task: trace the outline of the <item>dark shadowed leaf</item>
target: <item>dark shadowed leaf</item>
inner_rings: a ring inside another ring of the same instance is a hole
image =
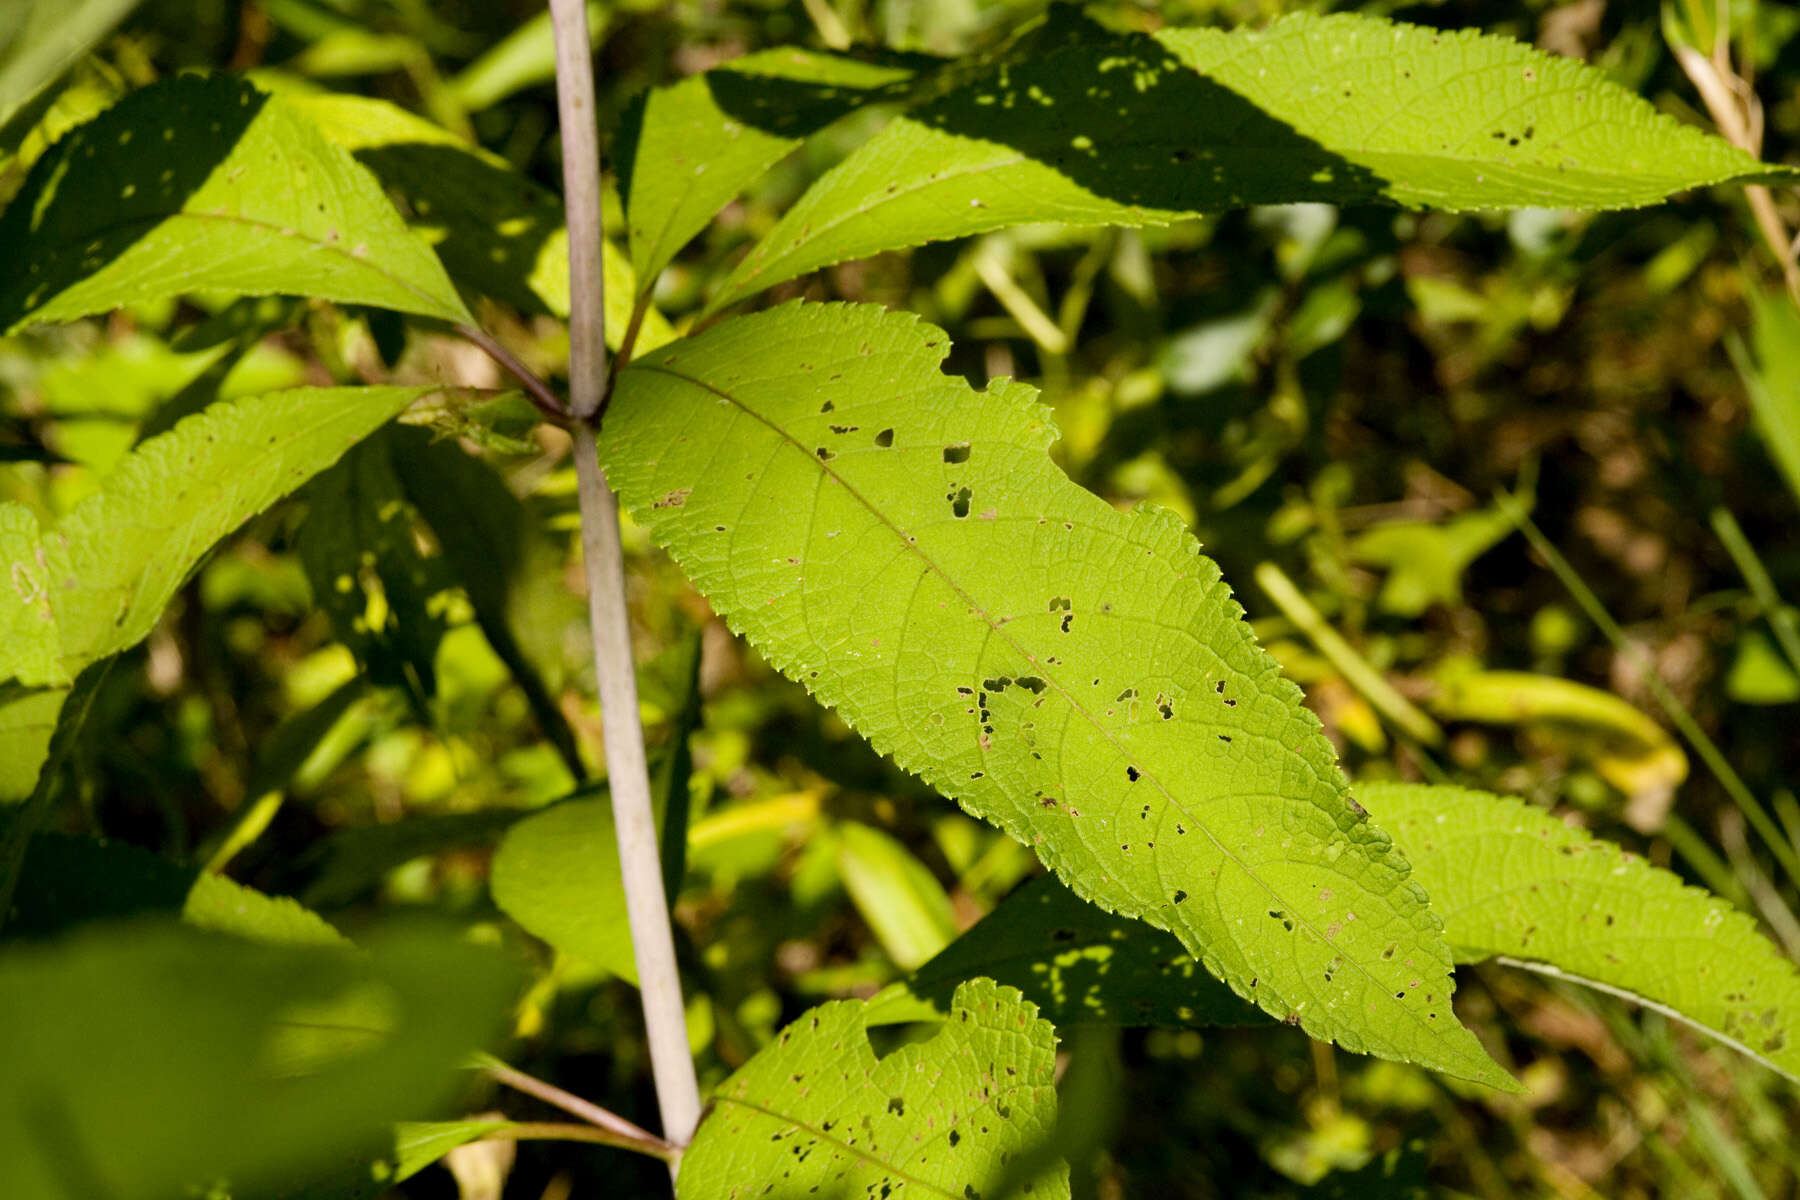
[[[30,322],[63,321],[143,301],[201,290],[226,293],[307,295],[390,308],[462,323],[473,320],[431,250],[407,229],[373,178],[344,151],[326,141],[305,119],[240,79],[182,76],[132,93],[96,119],[68,133],[35,164],[22,190],[0,218],[0,244],[25,248],[0,281],[0,329],[11,330]]]

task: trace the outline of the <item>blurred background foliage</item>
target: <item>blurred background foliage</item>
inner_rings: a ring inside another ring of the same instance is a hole
[[[1028,228],[837,266],[774,292],[909,307],[952,333],[956,373],[1036,382],[1064,434],[1055,452],[1073,478],[1122,506],[1145,500],[1181,512],[1233,582],[1261,637],[1306,692],[1353,775],[1452,780],[1525,797],[1733,900],[1790,952],[1800,951],[1796,879],[1779,864],[1800,852],[1800,622],[1782,597],[1800,596],[1800,323],[1741,191],[1721,189],[1639,213],[1532,211],[1477,217],[1311,206],[1260,209],[1143,231]],[[576,884],[536,869],[559,855],[606,860],[603,805],[553,805],[603,765],[578,587],[567,445],[507,408],[413,415],[219,548],[150,638],[108,675],[73,761],[62,828],[136,845],[308,903],[349,934],[379,915],[431,910],[520,948],[540,969],[514,1016],[510,1062],[629,1116],[652,1111],[624,924],[603,879]],[[1651,1013],[1490,966],[1459,972],[1459,1013],[1530,1086],[1523,1098],[1478,1095],[1426,1072],[1338,1053],[1286,1029],[1065,1029],[1065,1104],[1124,1113],[1079,1149],[1078,1196],[1399,1196],[1784,1197],[1800,1188],[1800,1122],[1793,1085]],[[1038,869],[1028,853],[902,775],[738,641],[628,522],[644,711],[684,863],[675,906],[703,1084],[717,1082],[802,1009],[827,997],[869,994],[923,963]],[[247,70],[266,84],[367,93],[426,115],[551,190],[559,184],[548,26],[533,0],[147,0],[54,92],[0,133],[0,200],[52,138],[129,89],[189,68]],[[0,497],[64,513],[133,442],[211,398],[335,380],[501,382],[478,350],[380,314],[291,299],[217,304],[200,297],[0,339]],[[1683,119],[1712,124],[1669,41],[1723,39],[1727,60],[1763,100],[1765,158],[1800,153],[1800,11],[1783,4],[1501,0],[1344,4],[1241,0],[1114,1],[1096,11],[1122,25],[1258,22],[1295,9],[1351,8],[1446,28],[1481,27],[1589,60]],[[763,46],[873,44],[952,55],[985,45],[1041,6],[1024,0],[626,0],[593,5],[606,130],[633,94]],[[657,307],[681,329],[720,270],[883,116],[873,111],[830,128],[736,202],[657,284]],[[603,1149],[525,1142],[510,1167],[506,1197],[649,1194],[666,1187],[660,1165]],[[489,306],[483,320],[542,371],[562,368],[567,336],[546,316]],[[408,1180],[408,1197],[486,1196],[468,1166]],[[532,1117],[532,1102],[469,1085],[466,1107]],[[1779,850],[1746,825],[1745,797],[1774,814]],[[444,494],[480,499],[476,541]]]

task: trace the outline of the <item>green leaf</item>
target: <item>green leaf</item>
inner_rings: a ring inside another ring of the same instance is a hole
[[[1459,963],[1495,957],[1635,1000],[1685,1022],[1792,1078],[1800,1079],[1800,971],[1758,932],[1753,920],[1719,899],[1517,800],[1460,788],[1368,783],[1358,788],[1359,797],[1412,856],[1417,875],[1429,888]]]
[[[218,403],[136,448],[91,496],[76,506],[45,538],[51,564],[52,604],[57,616],[63,667],[72,673],[85,664],[129,647],[148,633],[172,595],[211,546],[250,517],[292,491],[431,388],[359,387],[297,389]]]
[[[524,810],[490,809],[409,817],[393,823],[348,828],[328,836],[306,858],[319,866],[318,872],[301,895],[305,904],[328,909],[346,905],[377,884],[388,872],[413,860],[461,846],[485,846],[494,842],[508,827],[528,814]]]
[[[668,740],[651,777],[653,812],[660,831],[659,845],[666,900],[673,907],[686,876],[692,802],[690,791],[693,763],[690,738],[703,724],[701,674],[704,638],[701,630],[697,629],[677,639],[646,665],[640,685],[640,697],[658,696],[669,716]]]
[[[0,244],[23,248],[0,284],[0,330],[10,331],[30,322],[64,321],[138,302],[202,290],[235,294],[296,294],[366,304],[464,323],[473,321],[432,251],[409,231],[372,177],[287,105],[232,77],[182,76],[132,93],[96,119],[68,133],[35,164],[20,193],[0,219]]]
[[[1736,652],[1725,682],[1727,696],[1739,703],[1753,705],[1780,705],[1800,700],[1800,676],[1765,635],[1755,630],[1746,630],[1739,638]]]
[[[393,430],[385,428],[352,447],[337,464],[320,474],[306,489],[308,511],[295,542],[319,607],[329,614],[336,637],[350,648],[373,682],[405,690],[421,714],[428,712],[428,702],[436,693],[435,656],[445,628],[445,618],[429,601],[448,584],[420,551],[414,521],[393,461]]]
[[[104,1196],[114,1200],[158,1200],[224,1177],[246,1192],[378,1145],[390,1121],[423,1114],[444,1098],[459,1060],[493,1033],[512,995],[512,974],[498,958],[447,935],[370,938],[366,955],[325,948],[253,945],[170,926],[132,923],[41,947],[12,948],[0,958],[0,1153],[7,1164],[8,1200],[65,1200],[70,1196]],[[357,1014],[360,1028],[300,1032],[324,1014]]]
[[[65,932],[81,924],[147,914],[178,915],[198,875],[198,871],[130,844],[40,831],[29,841],[12,909],[5,923],[5,935],[42,938]]]
[[[401,203],[413,229],[428,240],[458,283],[525,312],[567,317],[569,311],[566,227],[560,200],[492,155],[469,145],[434,124],[384,101],[340,94],[285,94],[280,101],[305,117],[331,142],[353,153]],[[638,283],[624,255],[609,242],[604,247],[607,344],[615,350],[628,323]],[[637,344],[652,349],[673,337],[665,318],[653,310],[647,313]]]
[[[1055,1128],[1054,1038],[1051,1026],[1014,992],[982,979],[958,988],[949,1019],[929,1041],[907,1045],[878,1060],[866,1036],[864,1006],[855,1000],[828,1003],[799,1018],[720,1087],[681,1165],[680,1194],[693,1200],[738,1196],[767,1182],[785,1196],[915,1194],[953,1198],[996,1194],[1010,1160],[1045,1145]],[[1068,1169],[1056,1160],[1034,1182],[1033,1196],[1069,1196]]]
[[[1746,386],[1756,427],[1796,501],[1800,504],[1800,312],[1784,293],[1765,294],[1750,292],[1753,321],[1754,363],[1733,344],[1733,357]]]
[[[260,942],[297,945],[345,946],[345,938],[316,914],[286,897],[272,896],[124,843],[52,833],[37,833],[30,842],[16,896],[15,909],[6,924],[7,935],[45,937],[98,921],[148,915],[178,916],[191,927]]]
[[[0,127],[6,126],[41,90],[56,80],[111,31],[140,0],[14,0],[6,22],[0,26]]]
[[[637,974],[609,802],[581,800],[557,804],[516,824],[506,834],[490,865],[489,884],[495,903],[523,927],[558,950],[636,984]]]
[[[790,47],[749,55],[671,86],[653,89],[626,113],[616,156],[626,201],[631,262],[641,286],[648,288],[675,254],[745,187],[795,148],[804,138],[865,103],[900,97],[915,74],[908,66],[861,62],[841,55]]]
[[[769,286],[836,261],[1027,222],[1141,225],[1256,204],[1320,201],[1343,204],[1376,201],[1459,210],[1528,206],[1618,208],[1654,203],[1677,191],[1708,184],[1793,175],[1670,119],[1591,68],[1494,35],[1445,32],[1360,16],[1296,14],[1262,30],[1187,29],[1106,37],[1020,60],[899,118],[817,182],[736,268],[709,306],[714,311]]]
[[[259,942],[284,945],[341,947],[350,944],[338,931],[316,914],[287,897],[266,895],[215,873],[201,873],[188,892],[180,912],[184,923],[196,928],[232,935]]]
[[[1614,693],[1556,676],[1524,672],[1482,670],[1470,661],[1451,659],[1436,670],[1430,691],[1421,701],[1432,714],[1446,719],[1535,726],[1550,736],[1567,739],[1594,761],[1598,773],[1628,796],[1650,793],[1666,796],[1688,776],[1689,764],[1680,744],[1651,717]]]
[[[1385,523],[1359,535],[1347,548],[1354,561],[1390,570],[1377,602],[1383,611],[1409,617],[1418,616],[1434,604],[1457,605],[1461,603],[1461,577],[1470,564],[1516,529],[1516,517],[1498,509],[1462,514],[1442,524],[1402,521]]]
[[[1263,1024],[1270,1019],[1204,971],[1175,938],[1133,919],[1111,915],[1075,896],[1052,875],[1044,875],[1019,888],[996,909],[900,984],[883,991],[869,1002],[870,1024],[919,1018],[921,1010],[947,1014],[954,990],[962,981],[982,975],[1019,990],[1058,1029],[1085,1024],[1147,1025],[1173,1027]]]
[[[1030,846],[1085,899],[1174,931],[1207,968],[1262,1008],[1350,1049],[1417,1062],[1501,1087],[1511,1082],[1453,1017],[1448,948],[1404,860],[1354,803],[1316,719],[1253,638],[1226,586],[1177,517],[1158,509],[1121,513],[1071,482],[1048,458],[1055,427],[1030,388],[1002,379],[980,393],[940,371],[948,346],[941,330],[870,307],[793,305],[726,323],[635,362],[622,373],[602,434],[602,462],[626,504],[736,629],[902,766]]]
[[[554,38],[550,12],[543,11],[524,22],[448,81],[448,91],[462,109],[474,113],[490,107],[519,90],[555,79]],[[589,0],[585,12],[590,42],[598,44],[607,30],[612,6]]]
[[[21,503],[0,502],[0,564],[4,564],[7,576],[0,580],[0,680],[10,679],[31,687],[68,685],[71,675],[61,666],[55,615],[50,602],[49,563],[35,514]]]
[[[395,1133],[395,1161],[394,1174],[390,1182],[397,1183],[411,1177],[459,1147],[517,1128],[514,1122],[501,1119],[471,1119],[456,1121],[424,1122],[400,1122]]]
[[[47,758],[59,715],[70,692],[70,687],[35,689],[11,683],[0,683],[0,805],[12,804],[27,798],[36,786],[41,768]]]
[[[893,962],[904,970],[918,967],[947,946],[957,933],[951,902],[940,883],[907,847],[888,834],[858,822],[845,821],[837,829],[838,871],[852,900]]]
[[[433,531],[450,574],[466,590],[482,633],[522,690],[542,731],[558,750],[574,781],[586,774],[573,734],[551,690],[525,652],[514,629],[526,623],[513,594],[537,531],[522,503],[493,469],[449,440],[437,440],[424,430],[392,429],[389,434],[392,464],[407,498]]]

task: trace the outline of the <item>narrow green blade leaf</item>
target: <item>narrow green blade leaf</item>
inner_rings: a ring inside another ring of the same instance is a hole
[[[18,196],[0,219],[0,245],[20,247],[19,257],[0,282],[0,330],[10,331],[30,322],[65,321],[129,304],[199,290],[241,294],[299,294],[384,307],[460,323],[473,320],[435,256],[405,225],[372,177],[284,103],[232,78],[183,76],[134,92],[101,116],[67,134],[35,164]]]
[[[424,1114],[444,1097],[459,1060],[492,1034],[512,993],[512,974],[495,955],[471,948],[452,935],[372,938],[366,955],[321,948],[253,945],[170,926],[130,924],[47,946],[9,949],[0,958],[0,1153],[5,1158],[8,1200],[62,1200],[70,1196],[157,1200],[229,1177],[236,1191],[251,1191],[379,1145],[389,1121]],[[361,1029],[303,1032],[326,1013],[359,1013]]]
[[[846,259],[1031,221],[1140,225],[1261,203],[1384,201],[1457,210],[1528,206],[1619,208],[1653,203],[1677,191],[1718,182],[1793,175],[1662,115],[1594,69],[1494,35],[1443,32],[1361,16],[1297,14],[1261,31],[1178,30],[1105,38],[1021,61],[899,118],[814,185],[739,265],[710,305],[715,310],[787,278]]]
[[[50,601],[49,564],[34,512],[20,503],[0,502],[0,563],[6,574],[0,581],[0,681],[12,680],[30,687],[66,685],[72,681],[61,665],[55,617]]]
[[[858,822],[846,821],[837,828],[839,873],[855,905],[891,959],[904,970],[918,967],[946,947],[957,933],[951,901],[932,873],[907,847],[888,834]]]
[[[1031,847],[1084,898],[1175,932],[1208,969],[1267,1011],[1354,1050],[1412,1061],[1502,1087],[1511,1083],[1452,1014],[1449,950],[1404,860],[1354,804],[1317,722],[1253,638],[1219,573],[1173,514],[1154,509],[1122,514],[1070,482],[1047,456],[1056,430],[1031,389],[1002,379],[980,394],[940,370],[948,348],[942,331],[871,307],[794,305],[727,323],[635,362],[623,373],[602,434],[604,463],[620,496],[735,628],[897,762]]]
[[[9,0],[9,13],[0,27],[0,128],[6,125],[37,93],[59,77],[95,46],[140,0]]]
[[[1357,788],[1361,799],[1411,855],[1419,878],[1428,885],[1458,961],[1473,962],[1499,955],[1635,999],[1706,1032],[1786,1075],[1800,1080],[1800,971],[1758,932],[1753,921],[1718,898],[1517,800],[1460,788],[1368,783]]]
[[[781,1195],[874,1196],[903,1193],[952,1198],[995,1194],[1011,1160],[1044,1146],[1056,1130],[1055,1041],[1051,1026],[1012,990],[981,979],[958,988],[949,1018],[931,1040],[902,1047],[878,1061],[868,1041],[861,1002],[830,1002],[799,1018],[718,1089],[681,1166],[680,1195],[697,1200],[741,1196],[750,1182],[775,1184]],[[1069,1196],[1067,1167],[1053,1161],[1031,1195]]]
[[[865,103],[898,98],[915,73],[907,66],[860,62],[844,56],[798,48],[786,48],[750,55],[668,87],[653,89],[624,116],[617,156],[626,203],[631,263],[642,286],[648,288],[669,260],[735,196],[812,133]]]
[[[456,1121],[424,1122],[401,1122],[395,1131],[395,1165],[392,1183],[403,1181],[441,1159],[452,1150],[515,1128],[515,1123],[502,1119],[485,1119],[478,1118]]]
[[[1044,875],[1019,888],[994,911],[897,986],[883,991],[869,1002],[871,1024],[918,1018],[921,1001],[930,1010],[947,1014],[954,989],[965,980],[982,975],[1019,990],[1058,1029],[1084,1024],[1180,1027],[1264,1024],[1270,1019],[1205,972],[1175,938],[1135,920],[1109,914],[1077,897],[1052,875]]]
[[[626,910],[610,802],[581,800],[557,804],[518,823],[509,830],[492,860],[488,882],[496,904],[519,924],[554,948],[635,984],[637,980],[633,945]]]
[[[703,724],[701,673],[704,634],[697,629],[671,643],[646,666],[640,684],[640,697],[656,697],[670,716],[667,740],[651,777],[653,812],[660,831],[659,842],[665,897],[672,908],[686,879],[692,803],[690,791],[693,763],[690,739]]]
[[[171,596],[214,542],[324,468],[431,388],[302,388],[215,404],[134,450],[93,495],[84,500],[46,536],[63,665],[71,674],[87,663],[128,648],[148,633]]]
[[[1784,293],[1764,294],[1751,292],[1755,364],[1740,353],[1733,353],[1751,403],[1755,426],[1785,480],[1796,503],[1800,503],[1800,312]]]

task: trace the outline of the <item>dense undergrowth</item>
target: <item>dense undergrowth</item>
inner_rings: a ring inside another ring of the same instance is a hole
[[[1073,480],[1120,508],[1148,500],[1190,525],[1355,779],[1444,781],[1519,797],[1731,901],[1793,958],[1800,946],[1797,623],[1779,597],[1800,595],[1800,425],[1795,317],[1741,190],[1720,187],[1641,211],[1453,215],[1360,205],[1259,207],[1144,229],[1016,228],[833,265],[778,285],[764,298],[862,301],[915,312],[950,335],[945,371],[979,390],[1004,377],[1032,382],[1062,433],[1050,454]],[[427,914],[506,949],[528,979],[496,1050],[517,1068],[638,1120],[653,1109],[622,912],[607,889],[541,867],[605,854],[605,828],[551,808],[601,756],[576,559],[574,479],[565,439],[517,398],[431,399],[231,537],[178,589],[166,615],[95,684],[54,813],[32,848],[4,936],[32,940],[143,903],[58,893],[92,836],[156,856],[107,860],[103,874],[203,868],[317,910],[344,934]],[[1092,1116],[1068,1154],[1077,1196],[1383,1195],[1783,1197],[1800,1185],[1794,1084],[1654,1011],[1493,963],[1458,969],[1457,1015],[1525,1086],[1516,1097],[1335,1048],[1287,1028],[1060,1026],[1063,1108]],[[675,913],[701,1085],[717,1085],[815,1003],[874,994],[928,961],[1040,869],[1031,853],[893,765],[729,631],[651,537],[652,519],[625,529],[652,772],[684,784],[691,817]],[[0,338],[0,496],[52,518],[72,511],[137,441],[208,401],[332,383],[503,389],[501,370],[461,338],[355,304],[197,295]],[[0,201],[10,200],[49,141],[129,91],[192,69],[231,68],[283,96],[326,88],[389,100],[475,142],[549,194],[560,188],[548,32],[535,5],[369,0],[150,1],[137,10],[0,147]],[[988,46],[1029,9],[964,0],[596,6],[601,129],[614,129],[635,94],[759,48],[870,42],[946,55]],[[1712,124],[1648,6],[1527,3],[1363,4],[1358,11],[1444,28],[1480,27],[1588,60],[1684,121]],[[880,121],[858,113],[755,181],[662,275],[640,350],[695,322],[727,265]],[[608,1148],[529,1140],[489,1144],[401,1183],[401,1196],[483,1196],[476,1175],[504,1164],[506,1197],[656,1194],[664,1165]],[[1790,160],[1800,125],[1800,18],[1767,4],[1737,15],[1731,60],[1765,99],[1764,160]],[[538,374],[556,378],[568,362],[558,280],[484,298],[475,315]],[[1103,11],[1120,28],[1254,22],[1305,5],[1191,2]],[[536,252],[557,226],[526,201],[492,245],[437,243],[446,263]],[[382,148],[361,152],[430,241],[434,215],[403,182],[451,167]],[[471,1073],[447,1111],[543,1120],[551,1110]],[[470,478],[455,435],[502,467],[507,493]],[[1743,792],[1773,815],[1776,845],[1746,823]],[[504,569],[460,561],[472,529]]]

